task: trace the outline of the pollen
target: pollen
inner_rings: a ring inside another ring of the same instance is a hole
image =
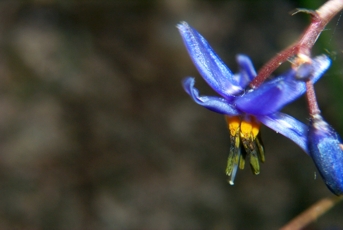
[[[234,183],[234,181],[238,168],[244,169],[245,165],[246,158],[249,158],[251,168],[254,174],[256,175],[260,173],[260,166],[259,162],[265,162],[264,149],[262,142],[260,138],[260,124],[256,118],[252,116],[246,115],[244,116],[225,116],[228,126],[230,133],[230,150],[226,170],[226,174],[230,177],[229,182],[232,186]]]
[[[245,138],[248,139],[253,136],[252,131],[252,126],[253,128],[252,123],[250,119],[248,120],[242,120],[240,126],[241,131],[240,132],[241,138]]]
[[[235,116],[229,117],[230,116],[225,116],[226,120],[226,121],[228,124],[228,126],[231,136],[235,136],[236,133],[239,132],[240,126],[240,118],[239,116]]]

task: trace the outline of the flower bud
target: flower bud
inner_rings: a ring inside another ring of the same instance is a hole
[[[327,186],[334,194],[339,195],[343,195],[343,147],[342,140],[334,129],[326,122],[323,119],[320,115],[314,115],[310,125],[308,136],[308,146],[309,152],[319,172]]]

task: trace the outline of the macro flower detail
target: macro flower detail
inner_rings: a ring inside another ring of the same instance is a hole
[[[225,115],[230,135],[230,141],[231,145],[227,164],[226,173],[230,178],[229,183],[233,184],[238,168],[244,169],[245,163],[245,159],[250,157],[250,164],[254,174],[259,174],[260,170],[259,161],[264,162],[265,158],[263,145],[261,141],[259,131],[261,123],[290,139],[297,144],[308,154],[307,136],[308,128],[305,124],[286,114],[279,112],[285,105],[293,101],[302,95],[306,90],[306,82],[297,80],[297,70],[292,69],[288,71],[280,76],[274,78],[255,89],[250,89],[249,84],[256,76],[256,72],[250,59],[244,55],[238,55],[237,60],[239,68],[239,72],[234,75],[213,50],[208,43],[196,30],[189,26],[185,21],[177,25],[187,50],[194,64],[203,78],[220,96],[200,96],[198,90],[194,87],[195,83],[194,78],[189,77],[183,80],[183,86],[185,90],[196,103],[212,111]],[[312,81],[316,82],[322,75],[330,65],[330,61],[327,56],[323,55],[313,59],[311,63]]]
[[[335,195],[343,195],[343,145],[342,140],[336,131],[322,118],[316,97],[315,91],[311,77],[312,77],[312,69],[307,62],[298,68],[297,75],[298,79],[306,82],[307,89],[306,94],[309,109],[310,121],[308,135],[308,150],[311,157],[320,174],[327,186]]]

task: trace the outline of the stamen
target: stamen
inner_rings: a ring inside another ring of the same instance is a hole
[[[250,157],[250,162],[251,168],[254,174],[257,175],[260,173],[260,168],[259,161],[255,148],[252,152],[251,150]]]
[[[262,142],[259,133],[260,123],[255,117],[246,115],[242,120],[239,116],[230,117],[225,115],[228,126],[230,133],[230,150],[227,163],[226,172],[227,175],[230,176],[229,183],[233,186],[234,181],[238,168],[244,169],[245,165],[245,159],[247,155],[249,157],[250,165],[253,172],[256,175],[260,173],[260,168],[259,161],[264,162],[265,160],[263,143]],[[242,146],[244,147],[244,152],[241,151]]]
[[[226,173],[229,175],[232,171],[233,170],[233,166],[238,164],[240,159],[240,139],[239,135],[240,131],[240,117],[237,116],[231,117],[226,116],[227,121],[229,125],[231,146],[228,161],[227,169]]]
[[[264,160],[264,154],[260,150],[261,146],[261,144],[255,144],[256,137],[258,134],[260,125],[255,118],[247,115],[241,123],[241,133],[240,131],[241,139],[242,143],[247,154],[250,158],[250,165],[254,174],[256,175],[260,173],[260,171],[259,158]],[[258,155],[257,153],[259,153],[259,157]]]
[[[230,150],[227,162],[226,173],[229,177],[230,175],[232,180],[233,180],[235,176],[234,177],[233,173],[236,174],[237,168],[237,166],[239,162],[241,154],[240,149],[240,139],[239,135],[240,131],[240,118],[237,116],[233,117],[225,116],[226,120],[228,124],[228,127],[230,131]]]
[[[261,162],[265,162],[265,158],[263,142],[262,143],[261,135],[258,135],[255,140],[256,145],[259,151],[258,151],[260,159]]]
[[[250,116],[247,117],[243,120],[241,122],[241,133],[240,131],[241,138],[249,139],[250,135],[251,137],[252,129],[252,124]]]
[[[247,138],[241,136],[242,142],[245,150],[249,156],[250,158],[250,163],[253,173],[256,175],[260,173],[259,159],[258,158],[256,150],[257,150],[255,143],[254,145],[254,140],[252,136],[252,133],[249,134],[251,135]]]
[[[237,132],[234,137],[230,135],[230,141],[231,145],[230,146],[230,150],[227,162],[226,174],[229,176],[231,175],[235,167],[236,166],[237,166],[240,159],[241,154],[240,147],[239,128]]]
[[[239,163],[239,167],[240,169],[244,169],[245,165],[245,157],[246,153],[243,157],[243,153],[242,155],[241,153]]]

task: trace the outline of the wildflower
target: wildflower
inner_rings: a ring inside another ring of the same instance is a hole
[[[309,152],[319,172],[327,186],[334,194],[339,195],[343,195],[343,147],[342,140],[333,128],[326,122],[323,119],[319,114],[315,114],[311,120],[310,129],[308,135],[308,144]]]
[[[195,82],[194,78],[189,77],[183,80],[183,87],[196,103],[210,110],[224,115],[228,124],[231,145],[227,164],[226,173],[230,178],[230,184],[233,184],[238,167],[243,169],[245,165],[245,159],[249,157],[252,170],[254,174],[259,174],[260,170],[259,161],[263,162],[265,160],[264,153],[264,148],[260,138],[259,131],[261,123],[292,140],[307,153],[307,135],[308,127],[301,122],[286,114],[279,112],[282,107],[300,97],[306,90],[305,82],[297,80],[296,75],[296,70],[292,69],[280,76],[266,82],[256,89],[249,89],[249,84],[256,76],[256,72],[250,59],[244,55],[238,55],[237,60],[240,70],[237,74],[233,74],[229,68],[225,65],[202,36],[184,21],[177,26],[192,60],[198,70],[204,79],[221,97],[213,96],[200,96],[198,91],[194,86]],[[313,81],[317,81],[323,73],[330,66],[330,61],[327,56],[322,55],[314,58],[311,64],[312,65]]]

